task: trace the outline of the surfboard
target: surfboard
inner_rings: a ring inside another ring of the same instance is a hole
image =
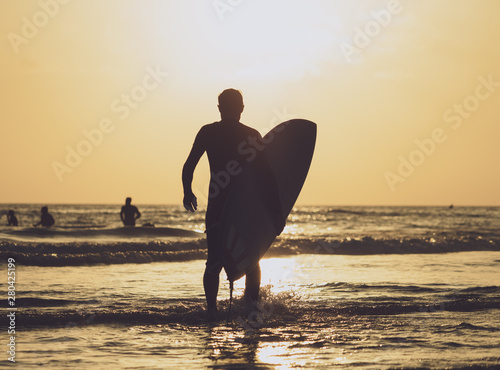
[[[239,279],[254,268],[267,251],[277,236],[277,232],[274,225],[274,217],[259,191],[257,167],[249,163],[243,172],[236,178],[232,189],[228,195],[223,211],[220,224],[219,244],[221,248],[221,259],[228,278],[231,282]],[[294,119],[280,124],[263,137],[262,142],[265,146],[263,150],[276,180],[282,211],[283,221],[287,218],[297,199],[307,176],[312,159],[315,145],[317,129],[316,124],[310,121],[301,119]]]

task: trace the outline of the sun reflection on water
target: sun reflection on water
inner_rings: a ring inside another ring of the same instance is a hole
[[[297,267],[295,259],[291,258],[272,258],[261,260],[260,264],[261,266],[261,281],[262,285],[271,285],[271,292],[276,293],[280,293],[286,291],[290,291],[292,288],[291,284],[292,278]]]
[[[300,360],[295,357],[297,350],[295,349],[289,348],[289,344],[285,343],[278,343],[274,342],[272,343],[261,343],[261,346],[257,349],[256,356],[257,359],[260,363],[276,365],[275,369],[288,369],[305,366],[305,360]]]
[[[293,257],[286,257],[284,258],[274,258],[264,259],[260,261],[261,273],[261,286],[267,286],[270,288],[270,292],[275,294],[293,290],[293,283],[296,282],[298,276],[297,271],[299,267]],[[234,284],[236,290],[244,290],[245,286],[245,279],[243,278],[237,281]]]

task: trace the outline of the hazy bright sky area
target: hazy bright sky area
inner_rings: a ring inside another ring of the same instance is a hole
[[[219,120],[216,97],[224,88],[234,87],[243,93],[245,108],[241,121],[264,133],[281,121],[291,118],[305,118],[318,123],[318,137],[312,166],[298,202],[303,205],[500,205],[500,0],[341,1],[327,0],[39,0],[0,1],[0,159],[0,203],[122,203],[127,195],[137,204],[153,203],[182,204],[181,169],[200,126]],[[205,205],[208,183],[208,161],[204,155],[195,174],[193,188],[201,203]]]

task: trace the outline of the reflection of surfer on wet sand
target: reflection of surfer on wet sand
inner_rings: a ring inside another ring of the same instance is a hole
[[[184,192],[183,204],[186,210],[193,212],[197,209],[197,200],[191,189],[194,169],[202,155],[207,152],[211,172],[210,191],[205,222],[206,226],[208,253],[206,267],[203,279],[209,320],[215,320],[217,316],[217,297],[219,282],[219,275],[223,266],[220,257],[221,246],[217,239],[220,232],[220,223],[224,205],[236,177],[240,176],[248,162],[247,153],[239,149],[241,143],[245,143],[250,138],[260,141],[262,138],[258,131],[239,122],[244,107],[241,93],[233,89],[227,89],[220,94],[218,98],[221,121],[203,126],[198,133],[190,153],[183,167],[182,177]],[[252,161],[261,168],[259,181],[262,187],[266,189],[265,197],[276,216],[276,227],[280,233],[285,228],[275,181],[267,163],[266,157],[263,152],[254,151],[255,155]],[[248,302],[258,302],[259,294],[261,273],[259,263],[246,273],[245,297]],[[221,186],[220,176],[225,177],[224,186]]]

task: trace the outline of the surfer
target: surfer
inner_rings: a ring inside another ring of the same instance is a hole
[[[135,221],[142,216],[141,215],[136,206],[131,205],[131,198],[127,196],[126,200],[125,205],[121,207],[120,217],[122,221],[125,226],[135,226]]]
[[[199,131],[196,137],[190,153],[183,167],[182,178],[184,193],[183,204],[187,211],[194,212],[197,208],[197,199],[192,190],[193,173],[202,155],[206,152],[208,157],[211,174],[208,203],[205,220],[206,227],[208,255],[203,280],[207,306],[208,319],[212,321],[217,320],[217,296],[219,284],[219,275],[223,266],[221,261],[217,236],[220,228],[219,224],[226,198],[230,191],[235,178],[245,170],[245,165],[249,163],[249,159],[245,152],[239,149],[242,143],[248,142],[249,139],[260,142],[262,138],[258,131],[239,122],[244,108],[242,94],[236,89],[226,89],[218,97],[218,107],[221,117],[221,121],[203,126]],[[263,195],[275,214],[275,227],[279,235],[285,226],[282,215],[276,183],[264,153],[255,151],[256,155],[251,158],[260,167],[258,183],[263,190]],[[261,271],[258,263],[252,270],[246,272],[245,293],[245,298],[250,305],[257,303],[259,298]]]
[[[44,227],[50,227],[54,225],[55,223],[55,221],[52,215],[48,213],[48,208],[49,207],[45,206],[41,208],[41,221],[36,224],[35,224],[32,226],[36,227],[40,225]]]
[[[7,226],[18,226],[18,221],[13,210],[9,210],[7,215],[7,219],[8,223]]]

